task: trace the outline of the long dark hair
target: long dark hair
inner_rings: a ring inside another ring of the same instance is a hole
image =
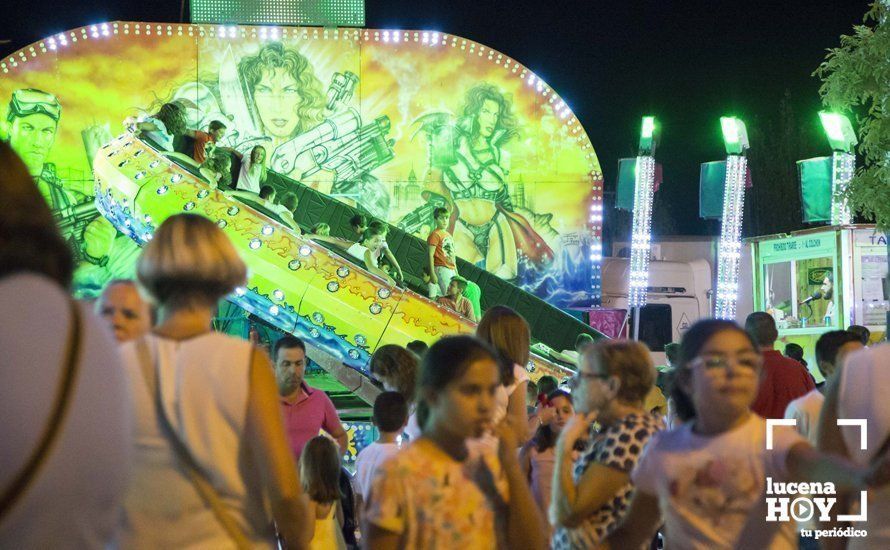
[[[555,433],[549,424],[542,424],[536,431],[530,442],[539,453],[547,450],[555,446],[559,434]],[[563,390],[557,389],[547,395],[548,402],[558,397],[563,397],[573,404],[573,400],[571,394]]]
[[[174,102],[169,102],[162,105],[154,117],[164,123],[167,133],[172,136],[176,136],[183,135],[187,128],[186,112],[181,104]]]
[[[485,101],[492,100],[498,104],[499,108],[497,128],[505,131],[505,137],[502,143],[518,135],[518,122],[512,111],[512,100],[510,96],[503,93],[494,85],[487,83],[481,83],[468,90],[465,95],[462,113],[464,117],[474,117],[472,130],[474,134],[479,133],[479,123],[475,118],[480,112]]]
[[[691,378],[690,363],[698,357],[703,347],[716,335],[722,332],[728,331],[740,333],[749,341],[754,349],[759,348],[748,333],[732,320],[706,319],[697,322],[685,333],[680,344],[678,364],[671,382],[671,397],[674,401],[675,409],[680,420],[686,422],[696,417],[696,410],[692,399],[683,388]]]
[[[417,418],[422,431],[426,431],[426,426],[430,413],[429,406],[424,396],[430,393],[437,393],[445,389],[448,384],[461,377],[475,361],[483,359],[490,359],[499,364],[503,361],[495,350],[487,344],[479,339],[465,335],[459,335],[442,338],[428,349],[422,360],[418,382],[420,397],[417,407]]]
[[[27,167],[7,143],[0,142],[0,191],[4,199],[4,205],[0,212],[0,278],[17,273],[27,272],[45,275],[66,289],[70,286],[74,263],[71,249],[61,235],[49,207],[29,174]]]

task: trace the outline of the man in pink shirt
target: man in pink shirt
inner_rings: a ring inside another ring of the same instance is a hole
[[[283,337],[276,342],[273,349],[273,358],[283,417],[289,442],[296,458],[299,459],[302,449],[309,440],[318,435],[322,429],[335,439],[340,447],[341,453],[345,453],[348,446],[348,435],[342,425],[332,402],[323,391],[310,388],[304,381],[304,375],[306,362],[305,345],[302,340],[289,335]]]

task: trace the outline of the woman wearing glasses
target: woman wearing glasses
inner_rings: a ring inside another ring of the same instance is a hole
[[[647,348],[640,343],[628,341],[605,341],[585,347],[582,353],[572,395],[577,413],[563,430],[557,444],[551,504],[551,519],[556,527],[552,548],[594,548],[618,524],[626,511],[632,490],[631,472],[650,437],[664,427],[661,418],[644,409],[644,399],[655,382],[655,371]],[[573,466],[572,452],[577,440],[586,437],[594,419],[599,425],[599,430],[591,433],[590,443]]]
[[[673,394],[685,422],[680,428],[661,433],[652,440],[631,476],[636,489],[629,510],[621,526],[608,537],[606,548],[638,548],[649,541],[662,523],[666,548],[724,549],[741,548],[797,549],[798,543],[794,521],[765,521],[769,513],[766,499],[767,479],[775,495],[782,499],[785,484],[792,481],[831,482],[837,490],[862,490],[887,483],[887,460],[882,458],[871,468],[858,467],[846,460],[819,453],[790,427],[776,426],[768,434],[766,421],[749,410],[757,392],[762,359],[749,335],[732,321],[706,320],[694,324],[683,337]]]

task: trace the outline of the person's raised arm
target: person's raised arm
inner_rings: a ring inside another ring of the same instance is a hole
[[[349,249],[354,243],[345,239],[335,237],[312,234],[308,234],[304,237],[317,241],[329,244],[343,250]]]
[[[245,432],[246,446],[254,454],[257,471],[270,500],[272,515],[288,548],[306,548],[313,537],[315,521],[312,517],[308,499],[302,490],[294,457],[287,443],[278,401],[278,394],[270,362],[263,351],[255,349],[251,360],[247,414]]]
[[[840,376],[837,374],[826,381],[825,392],[825,398],[816,427],[816,442],[818,450],[836,455],[841,457],[848,458],[849,454],[839,426],[837,425],[840,382]],[[838,491],[835,510],[839,513],[845,513],[849,512],[850,496],[849,491]],[[827,550],[842,549],[846,544],[844,539],[838,538],[827,538],[822,540],[822,548]],[[827,522],[820,522],[820,528],[829,529],[843,526],[840,522],[834,520]]]
[[[827,382],[826,392],[817,427],[817,450],[803,440],[790,447],[786,456],[786,466],[791,477],[801,481],[832,482],[842,491],[859,490],[864,489],[866,485],[880,486],[886,483],[884,471],[886,460],[878,460],[872,467],[860,466],[850,460],[848,451],[837,423],[838,415],[838,400],[840,377],[836,375]]]
[[[386,271],[378,267],[371,253],[370,249],[366,249],[364,255],[365,267],[373,274],[384,279],[389,286],[395,286],[395,281],[386,272]]]
[[[531,483],[532,480],[531,475],[531,454],[534,443],[532,442],[527,442],[520,450],[518,459],[520,470],[527,482]]]
[[[388,246],[385,246],[383,250],[388,260],[397,272],[400,280],[404,280],[404,276],[402,270],[398,261],[395,257],[390,250]]]
[[[506,508],[507,548],[542,549],[547,547],[549,530],[533,497],[526,477],[522,472],[518,461],[516,449],[518,445],[514,430],[505,421],[496,428],[499,439],[498,455],[509,487],[509,498]]]
[[[572,452],[576,442],[587,430],[595,418],[594,414],[576,414],[564,429],[557,443],[553,488],[551,501],[557,523],[570,528],[578,526],[582,521],[615,497],[617,493],[629,480],[628,473],[606,465],[594,463],[590,464],[576,485],[572,473],[573,467]]]

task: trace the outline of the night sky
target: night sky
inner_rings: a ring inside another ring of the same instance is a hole
[[[787,90],[791,107],[804,128],[800,159],[827,153],[815,112],[819,111],[818,81],[810,75],[824,57],[826,48],[838,46],[840,34],[849,34],[869,7],[865,0],[728,2],[719,0],[647,1],[568,1],[366,0],[367,27],[438,30],[469,38],[505,53],[532,69],[566,100],[587,130],[604,170],[607,191],[613,189],[618,157],[634,156],[641,115],[656,114],[664,132],[657,156],[664,167],[663,200],[676,204],[684,215],[672,228],[679,233],[713,232],[714,224],[701,224],[695,217],[699,163],[725,157],[719,130],[719,117],[728,113],[743,117],[750,130],[776,116],[779,102]],[[0,28],[0,39],[10,39],[0,50],[7,54],[58,31],[97,22],[119,20],[178,22],[180,3],[167,0],[85,0],[60,2],[8,1]],[[755,185],[770,185],[754,175]]]

